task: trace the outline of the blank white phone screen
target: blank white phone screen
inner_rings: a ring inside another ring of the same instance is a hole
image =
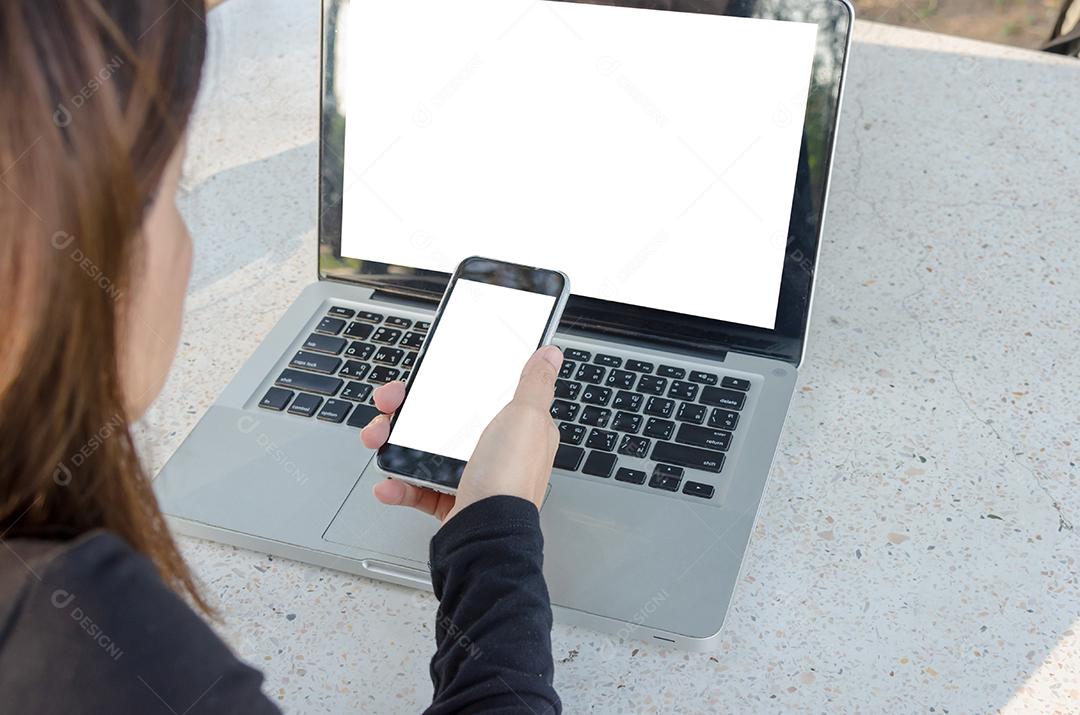
[[[462,279],[458,279],[427,346],[389,439],[390,444],[465,461],[469,459],[485,427],[513,397],[523,367],[538,345],[555,305],[556,297]]]

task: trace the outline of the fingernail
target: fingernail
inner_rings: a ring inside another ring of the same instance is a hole
[[[542,358],[557,369],[561,369],[563,359],[561,350],[557,346],[551,345],[542,347],[538,352]]]

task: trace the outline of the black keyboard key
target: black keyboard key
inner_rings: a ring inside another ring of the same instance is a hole
[[[643,471],[626,468],[620,468],[616,473],[615,480],[639,485],[644,484],[647,477],[646,473]]]
[[[595,357],[593,362],[598,365],[617,368],[621,366],[623,361],[622,358],[616,356],[605,354],[597,354]]]
[[[662,395],[666,388],[668,381],[664,378],[647,375],[643,375],[639,380],[637,388],[639,392],[655,395]]]
[[[684,485],[682,493],[708,499],[712,498],[714,491],[714,486],[693,481],[689,481]]]
[[[665,365],[660,365],[657,371],[657,375],[664,377],[668,377],[681,380],[685,378],[686,372],[683,368],[674,367]]]
[[[582,364],[575,375],[575,379],[579,381],[595,384],[601,383],[605,373],[605,369],[598,366],[587,364]]]
[[[412,326],[412,321],[401,317],[392,316],[385,319],[385,324],[394,327],[407,329]]]
[[[678,443],[722,451],[726,451],[730,445],[732,433],[689,424],[684,424],[679,427],[675,440]]]
[[[699,389],[699,385],[693,383],[674,380],[668,393],[668,397],[684,400],[693,400],[697,395]]]
[[[572,377],[577,363],[564,359],[559,374],[559,378],[568,379]]]
[[[408,369],[412,367],[415,363],[415,361],[418,353],[410,351],[406,355],[403,359],[400,365],[403,369]]]
[[[591,353],[576,349],[568,349],[564,351],[564,357],[567,359],[579,362],[588,362],[591,358]]]
[[[587,440],[586,446],[592,449],[596,449],[606,451],[614,450],[619,436],[614,432],[597,429],[592,429]]]
[[[670,421],[654,418],[650,418],[647,422],[643,434],[646,436],[661,439],[669,439],[674,431],[675,423]]]
[[[724,387],[745,392],[749,390],[751,386],[750,380],[729,376],[725,376],[720,384]]]
[[[417,321],[414,325],[414,329],[418,331],[427,332],[430,328],[430,322],[426,321]]]
[[[339,375],[359,379],[363,379],[371,367],[366,363],[360,362],[353,360],[348,360],[339,372]]]
[[[356,341],[350,344],[345,353],[346,357],[358,360],[368,360],[376,348],[372,345]]]
[[[656,442],[651,455],[651,459],[658,462],[664,462],[683,466],[689,468],[718,473],[722,470],[724,459],[723,453],[667,442]]]
[[[649,362],[646,362],[634,359],[627,359],[625,367],[628,370],[642,373],[651,374],[655,368],[653,364]]]
[[[336,357],[303,351],[298,351],[290,362],[291,367],[303,369],[324,374],[333,374],[339,369],[342,363],[341,359]]]
[[[651,397],[645,405],[644,412],[649,415],[663,417],[670,417],[673,411],[675,402],[673,400],[657,397]]]
[[[357,314],[356,319],[375,324],[382,322],[384,316],[380,314],[371,312],[362,311]]]
[[[552,418],[558,420],[574,421],[580,408],[578,404],[561,400],[554,400],[551,406],[550,411]]]
[[[577,470],[581,463],[585,453],[585,449],[565,444],[561,444],[556,453],[553,465],[556,468],[571,471]]]
[[[335,377],[324,376],[286,368],[275,381],[278,386],[288,387],[329,396],[336,394],[343,384],[343,380]]]
[[[295,399],[292,404],[288,409],[288,413],[307,417],[311,417],[318,409],[324,398],[315,395],[304,393],[300,393]]]
[[[581,424],[595,427],[606,427],[611,415],[611,410],[590,405],[585,407],[579,421]]]
[[[355,315],[355,310],[338,306],[329,307],[328,313],[333,316],[349,319]]]
[[[271,387],[260,401],[259,406],[266,409],[277,411],[283,410],[294,395],[294,391],[276,387]]]
[[[657,464],[654,468],[654,475],[660,474],[659,475],[676,477],[681,478],[685,471],[680,467],[667,464]]]
[[[359,404],[354,409],[347,422],[349,426],[362,429],[376,417],[381,414],[379,410],[372,406],[364,404]]]
[[[305,350],[333,355],[339,355],[345,348],[348,342],[343,338],[313,333],[304,342],[303,347]]]
[[[744,404],[746,395],[745,393],[729,389],[708,386],[702,389],[699,402],[712,406],[734,410],[741,410]]]
[[[572,400],[576,399],[582,388],[581,383],[574,382],[557,378],[556,382],[554,396],[559,399]]]
[[[315,329],[315,331],[332,335],[336,335],[344,329],[346,323],[343,319],[328,317],[323,317]]]
[[[372,385],[355,381],[348,381],[341,393],[340,397],[358,401],[365,401],[373,391]]]
[[[625,391],[618,391],[612,403],[612,408],[636,412],[639,410],[644,399],[642,394]]]
[[[641,415],[620,411],[616,415],[612,425],[612,429],[623,432],[636,434],[640,428],[643,420]]]
[[[718,378],[716,374],[708,373],[701,371],[691,371],[689,375],[689,380],[693,382],[709,385],[716,385]]]
[[[585,388],[581,397],[581,401],[587,404],[593,404],[602,406],[606,406],[610,400],[612,393],[610,388],[594,386],[590,385]]]
[[[618,453],[623,455],[640,458],[646,458],[651,443],[649,439],[629,435],[625,435],[619,445]]]
[[[400,379],[404,382],[409,380],[411,373],[411,371],[405,371],[402,375]]]
[[[718,408],[714,408],[709,418],[708,424],[712,427],[732,431],[735,429],[738,421],[738,413]]]
[[[369,382],[384,384],[398,379],[401,373],[400,369],[379,365],[372,369],[368,377]]]
[[[353,405],[345,400],[328,399],[317,415],[318,420],[328,421],[334,423],[340,423],[344,421]]]
[[[384,347],[380,347],[375,353],[372,359],[373,362],[387,365],[397,365],[405,355],[405,351],[397,348]]]
[[[707,406],[688,402],[682,402],[679,407],[675,419],[684,422],[688,422],[698,424],[702,423],[708,410]]]
[[[345,331],[344,335],[347,337],[362,340],[368,339],[374,330],[373,326],[369,324],[360,322],[352,322]]]
[[[396,343],[402,335],[402,330],[384,327],[378,327],[372,335],[371,341],[391,345]]]
[[[609,374],[605,382],[607,386],[630,390],[633,386],[637,377],[635,373],[619,369],[612,369]]]
[[[558,427],[560,434],[560,443],[577,445],[581,443],[584,438],[587,430],[582,425],[561,422]]]
[[[649,486],[651,487],[673,492],[677,491],[681,480],[681,476],[674,476],[657,471],[655,471],[649,481]]]
[[[610,477],[613,469],[617,461],[616,455],[597,451],[591,451],[582,469],[583,472],[590,475],[605,478]]]
[[[422,333],[410,331],[405,333],[399,344],[401,346],[413,350],[417,350],[423,346],[426,335]]]

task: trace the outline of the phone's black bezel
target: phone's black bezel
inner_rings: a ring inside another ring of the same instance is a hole
[[[566,287],[566,277],[558,271],[524,266],[480,257],[470,257],[461,262],[451,278],[423,345],[412,368],[412,379],[407,382],[403,405],[407,403],[409,392],[422,366],[428,348],[435,338],[443,312],[456,285],[459,280],[469,280],[555,297],[554,303],[536,347],[543,345],[546,337],[553,333],[553,324],[559,320],[564,303],[561,299]],[[456,489],[467,462],[458,459],[391,444],[389,440],[378,451],[378,466],[383,470],[442,487]],[[397,417],[396,413],[391,419],[390,432],[391,438]]]
[[[579,330],[722,359],[731,350],[800,364],[804,349],[834,147],[839,106],[854,14],[847,0],[543,0],[547,2],[578,2],[656,10],[816,23],[818,33],[795,185],[774,330],[582,296],[570,296],[561,331]],[[338,43],[340,27],[350,0],[323,0],[323,27],[320,149],[319,278],[369,286],[387,295],[436,303],[449,277],[445,272],[345,257],[341,253],[341,200],[347,180],[343,159],[346,122],[344,102],[337,94],[348,61]],[[749,72],[752,67],[717,68],[718,72]],[[680,276],[657,277],[656,288],[663,291],[663,279],[678,281]],[[709,301],[709,285],[700,286],[703,303]]]

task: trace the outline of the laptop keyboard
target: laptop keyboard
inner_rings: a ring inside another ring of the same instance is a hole
[[[557,469],[707,500],[714,498],[716,477],[722,473],[751,387],[750,379],[629,358],[610,352],[594,352],[564,347],[564,360],[556,384],[551,414],[559,429],[560,444],[553,464]],[[428,322],[335,306],[330,308],[258,403],[261,408],[361,428],[380,413],[373,405],[372,393],[377,385],[399,379],[407,380],[430,326]]]
[[[749,379],[628,358],[610,353],[595,353],[566,347],[551,411],[561,434],[554,467],[573,472],[708,499],[714,498],[715,486],[697,475],[720,475],[751,386]]]
[[[333,306],[319,322],[283,371],[275,378],[275,383],[260,400],[259,406],[265,409],[361,428],[380,413],[373,405],[373,390],[378,385],[398,379],[407,379],[430,326],[429,322]]]

